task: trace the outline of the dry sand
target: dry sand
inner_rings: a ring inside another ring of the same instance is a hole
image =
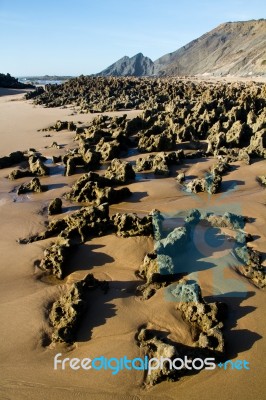
[[[43,230],[44,223],[47,217],[38,212],[55,197],[61,196],[79,176],[63,177],[60,168],[53,176],[41,178],[41,182],[50,186],[46,193],[18,197],[13,190],[18,181],[8,181],[6,177],[12,168],[0,170],[0,218],[1,223],[0,240],[1,255],[0,274],[0,314],[1,318],[0,369],[0,400],[7,400],[108,399],[124,400],[155,399],[160,398],[193,400],[218,399],[265,399],[265,319],[264,315],[265,293],[234,272],[232,259],[218,249],[214,257],[223,259],[222,271],[217,265],[214,269],[206,268],[199,272],[198,276],[204,295],[210,298],[216,293],[227,293],[239,289],[242,293],[241,297],[226,297],[222,299],[229,304],[229,315],[225,331],[229,358],[247,360],[250,364],[250,371],[226,371],[218,369],[214,371],[204,371],[176,382],[164,382],[148,390],[141,389],[142,371],[123,371],[114,377],[110,371],[101,372],[93,371],[53,371],[53,357],[60,350],[41,347],[41,333],[46,330],[45,309],[49,301],[60,295],[60,288],[37,279],[38,274],[33,265],[35,260],[42,258],[43,250],[52,239],[25,245],[17,244],[17,239]],[[97,290],[90,295],[90,305],[81,327],[75,347],[66,356],[83,358],[103,355],[107,357],[138,357],[141,353],[134,340],[138,326],[149,322],[150,326],[171,331],[171,339],[192,345],[189,330],[174,307],[174,303],[166,301],[164,290],[160,290],[149,301],[143,302],[134,294],[138,282],[135,273],[147,252],[153,249],[152,240],[142,237],[124,239],[111,235],[88,241],[73,257],[66,282],[71,282],[91,272],[98,278],[110,281],[110,290],[105,296]],[[226,211],[236,206],[246,215],[253,219],[245,228],[256,238],[252,245],[264,254],[265,264],[266,236],[265,192],[255,181],[256,176],[265,173],[265,161],[258,161],[249,166],[235,162],[236,169],[224,177],[222,194],[189,196],[182,192],[173,178],[155,179],[139,179],[129,187],[135,193],[129,201],[111,207],[112,212],[118,210],[135,211],[141,214],[157,208],[163,212],[176,212],[195,207],[213,209],[220,207]],[[58,119],[86,122],[96,115],[72,115],[72,109],[49,109],[33,106],[30,101],[23,100],[21,94],[0,96],[0,136],[1,142],[0,157],[12,151],[34,147],[46,156],[62,153],[68,148],[76,146],[72,143],[73,134],[68,132],[51,132],[52,137],[43,137],[47,133],[36,131],[53,123]],[[205,161],[197,160],[180,166],[177,170],[187,169],[187,175],[201,175],[214,160],[210,159]],[[45,149],[54,141],[65,146],[60,150]],[[224,194],[236,181],[237,185],[228,196]],[[70,211],[69,204],[64,203],[64,213]],[[224,279],[216,280],[220,272],[224,274]],[[29,179],[19,179],[19,184]],[[202,261],[207,263],[207,254]]]

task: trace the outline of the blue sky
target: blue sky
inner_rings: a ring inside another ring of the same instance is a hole
[[[131,56],[140,52],[154,60],[167,53],[175,50],[224,22],[266,18],[266,2],[261,0],[129,0],[27,0],[0,0],[0,72],[8,72],[15,76],[52,74],[63,75],[75,75],[97,73],[125,55]]]

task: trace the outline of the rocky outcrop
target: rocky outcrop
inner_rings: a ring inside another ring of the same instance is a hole
[[[169,233],[168,233],[166,237],[162,237],[162,232],[163,232],[161,224],[162,220],[158,212],[154,211],[152,214],[153,218],[153,225],[155,241],[154,252],[147,254],[144,259],[138,271],[138,275],[143,279],[145,283],[137,287],[138,292],[142,293],[142,298],[146,300],[153,296],[158,289],[167,285],[172,282],[180,276],[180,273],[175,263],[175,258],[185,251],[187,243],[189,239],[189,229],[185,226],[176,228]]]
[[[151,152],[158,151],[171,150],[174,148],[175,144],[174,139],[170,133],[168,134],[164,132],[156,135],[150,134],[152,135],[148,136],[142,135],[139,140],[138,144],[138,148],[140,152]]]
[[[135,173],[132,166],[129,162],[123,161],[115,158],[111,161],[111,165],[107,168],[105,175],[106,178],[118,183],[125,183],[129,181],[131,181],[135,179]]]
[[[83,243],[90,238],[94,236],[101,236],[107,233],[111,227],[109,215],[109,205],[106,203],[97,207],[93,206],[88,207],[84,207],[62,219],[50,220],[45,231],[25,239],[20,239],[20,243],[24,244],[57,236],[60,238],[69,239],[70,244],[79,244]]]
[[[64,130],[72,131],[76,131],[76,127],[77,128],[73,121],[62,121],[58,120],[55,124],[48,127],[49,128],[40,129],[43,131],[56,131],[56,132]]]
[[[257,181],[262,187],[266,187],[266,176],[264,175],[259,176],[257,177]]]
[[[160,368],[152,368],[145,376],[145,385],[152,386],[164,380],[177,380],[187,373],[186,367],[174,368],[172,363],[174,359],[187,357],[192,362],[194,358],[200,357],[203,358],[210,356],[215,356],[216,360],[225,353],[225,344],[224,337],[222,332],[227,311],[226,305],[220,302],[208,303],[202,298],[201,290],[198,284],[192,283],[181,282],[171,287],[171,293],[176,303],[176,309],[180,312],[183,319],[188,325],[194,345],[193,347],[188,347],[181,343],[171,341],[168,337],[169,332],[166,334],[157,329],[147,329],[147,327],[142,327],[139,331],[136,337],[137,343],[142,351],[149,359],[154,358],[161,359],[161,357],[165,358],[169,361],[160,366]]]
[[[32,192],[39,193],[40,193],[47,190],[47,187],[41,184],[38,178],[34,177],[30,182],[20,185],[17,191],[17,193],[18,195]]]
[[[184,154],[182,150],[178,150],[170,153],[161,152],[155,155],[150,155],[143,157],[137,158],[136,163],[135,169],[137,172],[148,171],[153,171],[157,175],[168,176],[170,173],[169,166],[180,164],[184,157]]]
[[[36,87],[36,89],[27,93],[25,93],[25,99],[28,100],[32,99],[44,93],[45,90],[44,89],[42,86],[38,86],[40,87]]]
[[[152,215],[150,214],[147,216],[142,217],[138,217],[136,213],[127,214],[115,213],[111,218],[112,223],[116,234],[121,237],[140,236],[151,236],[153,233]]]
[[[29,164],[29,168],[32,175],[37,176],[44,176],[49,174],[49,168],[45,166],[40,158],[36,156],[30,156],[28,160]]]
[[[101,158],[104,162],[105,161],[111,160],[119,156],[120,150],[120,143],[116,140],[109,141],[107,142],[103,139],[101,139],[96,146],[96,151],[100,153],[101,154]]]
[[[218,173],[217,172],[213,174],[209,174],[204,178],[197,178],[193,179],[185,185],[186,190],[193,193],[206,192],[212,194],[218,193],[220,189],[222,180],[222,176]]]
[[[262,262],[261,255],[259,252],[247,246],[246,243],[242,243],[242,245],[234,249],[236,255],[241,262],[241,264],[238,268],[238,271],[243,275],[252,281],[257,287],[262,288],[266,287],[266,273],[265,269],[261,263]]]
[[[65,291],[57,301],[52,304],[49,314],[49,319],[52,329],[51,341],[54,343],[61,343],[72,344],[76,339],[79,326],[82,320],[82,316],[87,308],[86,296],[88,292],[97,288],[102,288],[105,293],[108,289],[108,282],[96,280],[92,274],[88,274],[83,280],[73,283],[70,287],[65,289]]]
[[[16,169],[12,171],[11,172],[8,176],[8,179],[13,180],[20,179],[20,178],[33,176],[32,172],[28,169]]]
[[[218,215],[210,213],[210,214],[206,216],[206,219],[212,226],[217,227],[225,227],[234,230],[241,230],[244,228],[246,220],[248,220],[243,216],[228,212],[226,212],[222,215]]]
[[[0,86],[1,88],[20,89],[33,89],[36,87],[30,84],[25,84],[18,81],[18,79],[12,76],[8,73],[6,74],[0,73]]]
[[[23,152],[19,151],[18,151],[10,153],[8,156],[1,157],[0,160],[0,169],[11,167],[16,164],[18,164],[26,160],[26,158]]]
[[[110,204],[118,203],[126,198],[131,195],[130,190],[126,187],[119,189],[114,189],[109,186],[105,186],[103,182],[107,182],[105,181],[109,178],[95,178],[98,180],[94,181],[90,180],[93,176],[97,175],[84,174],[73,186],[70,193],[66,194],[66,198],[72,201],[93,203],[97,205],[108,202]],[[113,183],[113,180],[108,180],[109,182]]]
[[[100,153],[103,161],[110,160],[119,156],[120,152],[137,141],[139,150],[143,152],[175,150],[180,143],[186,143],[186,158],[204,157],[206,154],[214,156],[228,156],[228,162],[239,160],[250,163],[252,157],[266,157],[265,148],[265,87],[258,83],[221,83],[195,82],[183,80],[176,78],[160,79],[152,78],[147,79],[125,78],[80,77],[69,81],[55,88],[48,87],[45,93],[37,98],[35,102],[53,106],[75,103],[82,112],[95,111],[112,111],[123,108],[130,108],[145,109],[143,115],[135,118],[130,122],[124,117],[98,117],[87,127],[83,127],[76,130],[76,138],[81,140],[86,148],[96,147],[96,151]]]
[[[136,340],[138,345],[143,353],[150,359],[157,358],[159,361],[161,357],[172,360],[180,356],[176,347],[164,338],[160,336],[152,330],[144,327],[137,333]],[[163,368],[159,368],[151,370],[149,374],[146,374],[145,379],[145,385],[148,387],[153,386],[165,380],[178,380],[178,378],[182,376],[182,373],[178,373],[178,371],[174,369],[170,369],[168,364],[164,362]]]
[[[49,175],[49,168],[45,166],[42,160],[38,155],[34,154],[35,155],[29,155],[28,160],[29,167],[30,168],[13,170],[8,176],[9,179],[12,180],[18,179],[23,177],[38,176],[44,176]]]
[[[52,244],[44,250],[44,255],[39,264],[40,269],[54,276],[59,279],[62,279],[64,276],[64,269],[66,262],[69,257],[70,253],[70,243],[68,239],[64,239]]]
[[[24,239],[20,239],[19,242],[23,244],[29,243],[57,236],[57,241],[49,246],[44,251],[44,255],[38,266],[44,271],[60,279],[64,278],[65,274],[65,266],[69,257],[77,248],[77,246],[85,242],[89,239],[96,236],[101,236],[112,231],[113,227],[110,221],[108,204],[104,204],[98,207],[85,207],[62,219],[58,219],[49,221],[47,228],[44,232]]]
[[[199,285],[195,283],[190,284],[184,283],[179,283],[171,292],[177,302],[177,309],[181,311],[184,319],[191,327],[192,337],[199,347],[211,350],[220,353],[224,353],[224,338],[222,333],[223,321],[225,317],[226,307],[224,303],[206,303],[202,297]]]
[[[51,201],[48,207],[48,214],[51,215],[60,214],[62,211],[62,200],[59,198],[55,198],[55,199]]]

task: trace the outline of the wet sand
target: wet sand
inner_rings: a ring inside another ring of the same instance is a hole
[[[110,371],[53,371],[53,357],[60,350],[42,347],[41,337],[46,328],[45,311],[48,303],[59,295],[60,288],[38,279],[39,274],[33,262],[42,257],[44,248],[54,240],[50,239],[25,245],[17,243],[18,238],[26,237],[43,230],[47,215],[39,212],[54,198],[62,196],[81,174],[64,177],[58,166],[51,176],[41,178],[41,182],[50,188],[46,193],[25,195],[19,198],[14,191],[14,187],[30,179],[24,178],[13,182],[5,178],[13,168],[0,169],[0,219],[1,223],[0,240],[1,253],[0,308],[1,323],[0,366],[0,398],[5,399],[27,400],[40,399],[129,399],[204,399],[208,398],[223,399],[263,399],[265,391],[265,327],[264,314],[265,294],[246,279],[235,272],[231,259],[224,258],[223,272],[225,280],[217,280],[215,270],[211,268],[204,269],[197,274],[205,297],[211,298],[217,293],[228,295],[222,298],[229,306],[229,316],[224,330],[228,348],[228,358],[247,360],[250,364],[250,371],[226,371],[219,369],[212,371],[204,371],[176,382],[164,382],[148,390],[141,388],[143,376],[142,371],[124,371],[112,376]],[[106,357],[140,357],[140,351],[134,341],[137,328],[148,321],[153,328],[170,329],[173,340],[192,345],[188,327],[176,311],[173,303],[166,300],[164,290],[158,291],[155,296],[145,302],[136,296],[135,289],[139,282],[135,274],[146,253],[153,249],[153,241],[147,237],[119,238],[113,234],[85,242],[73,256],[66,283],[81,279],[90,271],[99,279],[107,279],[110,283],[110,290],[105,296],[97,291],[91,293],[88,312],[83,320],[76,345],[71,352],[71,357],[94,357],[102,355]],[[206,194],[189,196],[182,191],[173,177],[160,179],[140,178],[129,186],[134,195],[128,201],[111,206],[111,212],[120,211],[147,213],[156,208],[163,212],[179,212],[188,208],[201,208],[229,210],[236,205],[242,214],[252,218],[246,226],[246,231],[256,237],[252,246],[263,253],[265,266],[266,233],[265,191],[256,181],[256,176],[265,174],[265,160],[260,160],[249,165],[239,162],[233,164],[237,167],[223,178],[222,192],[211,197]],[[84,123],[94,118],[95,114],[72,115],[73,109],[49,109],[32,105],[30,101],[23,100],[21,94],[0,96],[0,134],[1,142],[0,157],[10,152],[34,147],[47,157],[64,153],[66,149],[76,147],[71,132],[36,132],[54,123],[59,119]],[[211,159],[186,161],[186,165],[180,165],[176,170],[186,169],[186,174],[200,176],[215,161]],[[61,150],[45,148],[54,141],[63,146]],[[63,202],[64,216],[69,210],[70,204]],[[240,297],[235,297],[235,286],[241,289]],[[139,113],[134,111],[129,113],[129,117]],[[48,133],[52,137],[43,137]]]

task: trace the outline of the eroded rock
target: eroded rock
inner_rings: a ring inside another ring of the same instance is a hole
[[[48,207],[48,214],[51,215],[60,214],[62,211],[62,200],[59,198],[55,198],[55,199],[51,201]]]
[[[149,236],[153,234],[152,214],[150,214],[141,218],[137,216],[138,215],[134,213],[126,214],[117,213],[111,217],[112,223],[114,227],[115,231],[117,235],[122,237],[137,236],[142,236],[140,235]]]
[[[132,166],[129,162],[123,161],[115,158],[111,162],[111,164],[108,168],[105,174],[105,177],[118,183],[125,183],[127,182],[135,179],[135,173]]]
[[[197,342],[198,346],[217,352],[222,353],[224,352],[224,340],[222,332],[223,324],[223,320],[225,316],[226,308],[225,304],[217,302],[213,303],[207,303],[202,299],[201,290],[198,284],[195,283],[191,284],[183,283],[181,284],[177,284],[175,288],[171,290],[172,295],[176,298],[177,303],[177,309],[180,310],[185,321],[191,326],[193,339]]]
[[[84,279],[73,284],[68,288],[65,291],[58,300],[53,303],[49,315],[49,320],[53,330],[51,340],[55,343],[64,343],[71,344],[76,340],[78,329],[84,313],[87,307],[86,296],[88,292],[97,288],[101,288],[106,292],[108,289],[108,283],[104,281],[100,281],[94,278],[93,274],[88,274]]]
[[[31,192],[40,193],[48,189],[46,188],[48,187],[41,185],[41,184],[38,178],[34,177],[30,182],[20,185],[17,191],[17,193],[18,195],[27,193]]]

